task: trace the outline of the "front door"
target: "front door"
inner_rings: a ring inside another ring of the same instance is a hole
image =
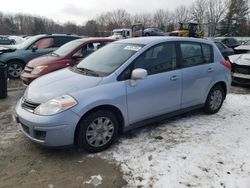
[[[138,68],[142,68],[148,71],[148,77],[142,80],[137,80],[135,85],[131,84],[131,80],[126,80],[127,100],[128,111],[129,121],[130,124],[156,116],[180,109],[181,96],[182,80],[181,71],[176,69],[176,47],[175,43],[163,43],[153,47],[148,50],[141,55],[133,62],[131,66],[131,70]]]

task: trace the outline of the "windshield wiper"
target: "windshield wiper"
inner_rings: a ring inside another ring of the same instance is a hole
[[[83,73],[87,75],[99,76],[100,75],[96,72],[92,70],[84,68],[82,68],[75,66],[76,68],[77,69]]]
[[[52,56],[56,56],[59,57],[59,55],[57,53],[53,52],[51,54]]]

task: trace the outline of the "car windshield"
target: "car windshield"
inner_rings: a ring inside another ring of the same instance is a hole
[[[142,48],[142,45],[134,44],[130,44],[112,43],[102,48],[81,61],[77,66],[78,69],[84,70],[88,70],[96,73],[100,75],[104,75],[105,76],[110,74],[114,71],[124,63],[138,51]]]
[[[39,35],[36,36],[34,36],[29,38],[22,43],[17,45],[16,46],[17,49],[26,49],[27,48],[36,41],[42,37]]]
[[[114,30],[113,35],[122,35],[123,33],[123,31],[115,31]]]
[[[244,45],[250,45],[250,40],[249,40],[245,42]]]
[[[63,57],[67,55],[80,45],[82,42],[78,40],[74,40],[72,41],[67,43],[62,46],[52,53],[55,54],[58,56]]]

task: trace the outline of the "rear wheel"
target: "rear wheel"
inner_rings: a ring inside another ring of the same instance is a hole
[[[18,61],[12,61],[8,63],[7,66],[7,73],[9,78],[11,78],[16,79],[20,77],[21,73],[24,69],[24,66],[22,62]]]
[[[210,91],[207,98],[205,105],[204,111],[209,114],[213,114],[218,112],[220,109],[222,105],[225,98],[225,92],[221,86],[217,85],[213,87]]]
[[[81,120],[78,131],[77,138],[78,145],[84,149],[89,152],[93,152],[93,153],[102,151],[108,148],[117,139],[118,135],[118,122],[115,116],[112,112],[103,110],[99,110],[90,114],[82,120]]]

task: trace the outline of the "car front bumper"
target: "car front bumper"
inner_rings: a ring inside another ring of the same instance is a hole
[[[234,73],[232,73],[232,82],[236,84],[245,85],[249,86],[250,84],[250,74]]]
[[[16,106],[16,112],[15,116],[19,127],[26,137],[27,137],[34,142],[44,146],[51,147],[58,147],[72,145],[74,144],[74,140],[75,130],[78,123],[80,119],[80,117],[72,111],[68,110],[58,114],[50,116],[40,116],[26,110],[21,107],[21,99]]]
[[[28,85],[34,80],[40,76],[38,75],[34,75],[29,73],[23,72],[20,76],[21,80],[23,81],[24,85]]]

